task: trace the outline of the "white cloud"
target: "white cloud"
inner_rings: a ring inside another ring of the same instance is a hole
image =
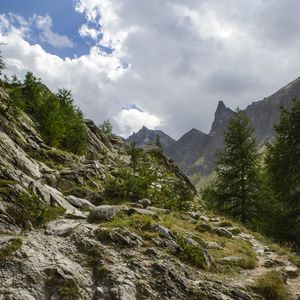
[[[24,40],[29,33],[27,21],[22,17],[16,26],[9,18],[0,16],[1,40],[9,43],[2,48],[9,72],[24,75],[27,69],[32,71],[53,89],[64,86],[72,89],[77,103],[89,117],[100,123],[108,117],[113,121],[115,130],[120,133],[136,130],[138,125],[149,119],[154,125],[176,137],[193,127],[208,131],[211,123],[218,100],[222,100],[231,107],[243,107],[272,93],[285,84],[299,76],[300,64],[299,56],[300,48],[300,19],[297,13],[300,8],[300,2],[295,0],[246,1],[234,0],[171,0],[113,0],[77,0],[76,10],[86,15],[86,23],[81,25],[80,34],[95,39],[96,43],[89,54],[76,58],[63,59],[45,52],[39,45],[31,45]],[[147,112],[143,114],[122,110],[123,102],[136,104]],[[109,54],[102,52],[100,46],[114,48],[113,53]],[[51,31],[51,23],[48,18],[40,20],[40,28],[43,21]],[[130,68],[124,68],[128,63]]]
[[[115,122],[117,123],[119,130],[120,128],[120,133],[124,136],[128,136],[133,132],[135,132],[139,130],[142,126],[146,126],[149,129],[154,129],[159,126],[163,125],[163,121],[158,117],[147,112],[138,110],[136,109],[122,109],[115,118]]]
[[[98,36],[99,36],[100,32],[95,29],[90,27],[86,24],[84,24],[80,27],[79,32],[80,36],[83,37],[89,37],[93,39],[93,40],[97,40]]]
[[[52,31],[52,20],[50,16],[48,15],[44,16],[34,15],[33,19],[35,20],[37,28],[42,31],[41,32],[40,37],[43,42],[47,42],[49,44],[54,47],[61,48],[70,48],[74,47],[74,43],[66,36],[62,35],[60,35]]]

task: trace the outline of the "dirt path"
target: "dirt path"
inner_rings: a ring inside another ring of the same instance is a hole
[[[257,255],[258,262],[256,268],[252,270],[245,270],[237,280],[237,285],[244,287],[248,286],[254,283],[257,278],[272,270],[284,271],[285,267],[291,267],[295,268],[295,265],[289,261],[287,257],[280,255],[273,251],[255,238],[253,235],[243,233],[239,235],[239,238],[247,240],[251,243]],[[288,288],[292,295],[293,300],[300,300],[300,278],[299,276],[295,278],[288,278],[287,281]]]

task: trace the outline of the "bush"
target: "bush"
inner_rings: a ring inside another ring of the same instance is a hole
[[[290,297],[286,286],[283,281],[282,277],[278,271],[271,271],[262,276],[263,277],[258,278],[254,285],[252,287],[253,290],[257,293],[263,296],[265,300],[286,300],[290,299]]]
[[[18,238],[16,238],[9,242],[8,246],[5,248],[0,250],[0,261],[3,260],[5,260],[7,258],[14,252],[20,248],[22,244],[22,240]]]
[[[75,281],[71,278],[64,278],[59,274],[58,274],[56,270],[48,270],[48,277],[45,283],[46,287],[49,291],[50,295],[51,300],[52,299],[52,295],[56,295],[55,299],[66,300],[77,300],[82,299],[78,286]]]
[[[178,253],[179,258],[189,263],[202,269],[206,269],[206,263],[203,254],[199,245],[198,246],[185,243],[184,239],[180,236],[177,240],[179,246],[181,247],[182,251]]]
[[[24,193],[19,194],[18,200],[14,205],[10,205],[7,211],[11,217],[13,217],[17,225],[18,225],[26,229],[31,227],[31,225],[35,226],[39,226],[45,223],[57,218],[64,213],[64,209],[61,207],[46,207],[35,194]]]

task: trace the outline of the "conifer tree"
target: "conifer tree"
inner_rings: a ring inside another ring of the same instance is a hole
[[[279,202],[281,208],[281,224],[277,231],[281,240],[287,240],[295,242],[299,248],[300,246],[300,101],[295,101],[291,110],[282,109],[280,120],[279,124],[275,126],[275,140],[273,144],[269,144],[267,148],[266,163],[271,183],[271,185],[276,197],[275,201]]]
[[[249,121],[244,113],[238,110],[228,124],[227,130],[224,136],[224,141],[225,145],[223,150],[217,154],[217,174],[216,197],[217,207],[222,211],[236,218],[244,223],[250,223],[254,216],[256,211],[256,205],[258,193],[259,174],[258,161],[258,155],[254,135],[254,129],[250,126]]]

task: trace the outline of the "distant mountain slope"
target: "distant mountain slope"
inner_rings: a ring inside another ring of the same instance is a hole
[[[260,101],[254,102],[245,109],[244,112],[249,118],[255,130],[256,140],[259,147],[260,148],[273,138],[274,134],[273,128],[275,123],[279,122],[280,112],[280,107],[284,107],[288,108],[292,105],[293,99],[300,97],[300,77],[279,90],[272,95]],[[209,134],[211,138],[204,150],[199,152],[199,159],[201,158],[202,164],[192,164],[185,173],[190,176],[198,173],[200,177],[206,176],[214,170],[215,166],[215,153],[223,147],[223,136],[227,126],[227,124],[233,113],[231,109],[225,107],[224,103],[220,101],[217,108],[211,130]]]
[[[228,122],[233,115],[234,111],[224,105],[223,101],[219,101],[210,132],[206,134],[197,129],[193,129],[186,133],[177,141],[175,141],[162,131],[150,130],[144,127],[138,132],[129,137],[127,141],[135,141],[138,146],[143,146],[147,144],[155,144],[157,134],[159,135],[162,143],[165,154],[174,160],[183,171],[191,178],[196,178],[193,183],[196,184],[213,171],[215,167],[215,160],[216,152],[223,148],[223,138]],[[284,107],[289,108],[294,98],[300,98],[300,77],[270,96],[261,100],[248,105],[244,111],[249,118],[255,130],[256,140],[259,148],[263,147],[265,143],[271,140],[274,135],[273,126],[279,120],[280,114],[280,107]]]
[[[181,138],[166,149],[166,154],[176,162],[184,172],[188,173],[190,166],[196,164],[199,156],[205,148],[211,139],[210,136],[196,129],[192,129],[181,137]]]
[[[129,137],[128,137],[126,141],[130,143],[135,143],[137,147],[142,147],[148,145],[152,145],[156,144],[157,136],[158,134],[160,141],[161,145],[164,150],[171,146],[171,145],[175,143],[175,140],[168,135],[163,132],[164,131],[158,130],[151,130],[144,126],[136,133],[134,133]]]

